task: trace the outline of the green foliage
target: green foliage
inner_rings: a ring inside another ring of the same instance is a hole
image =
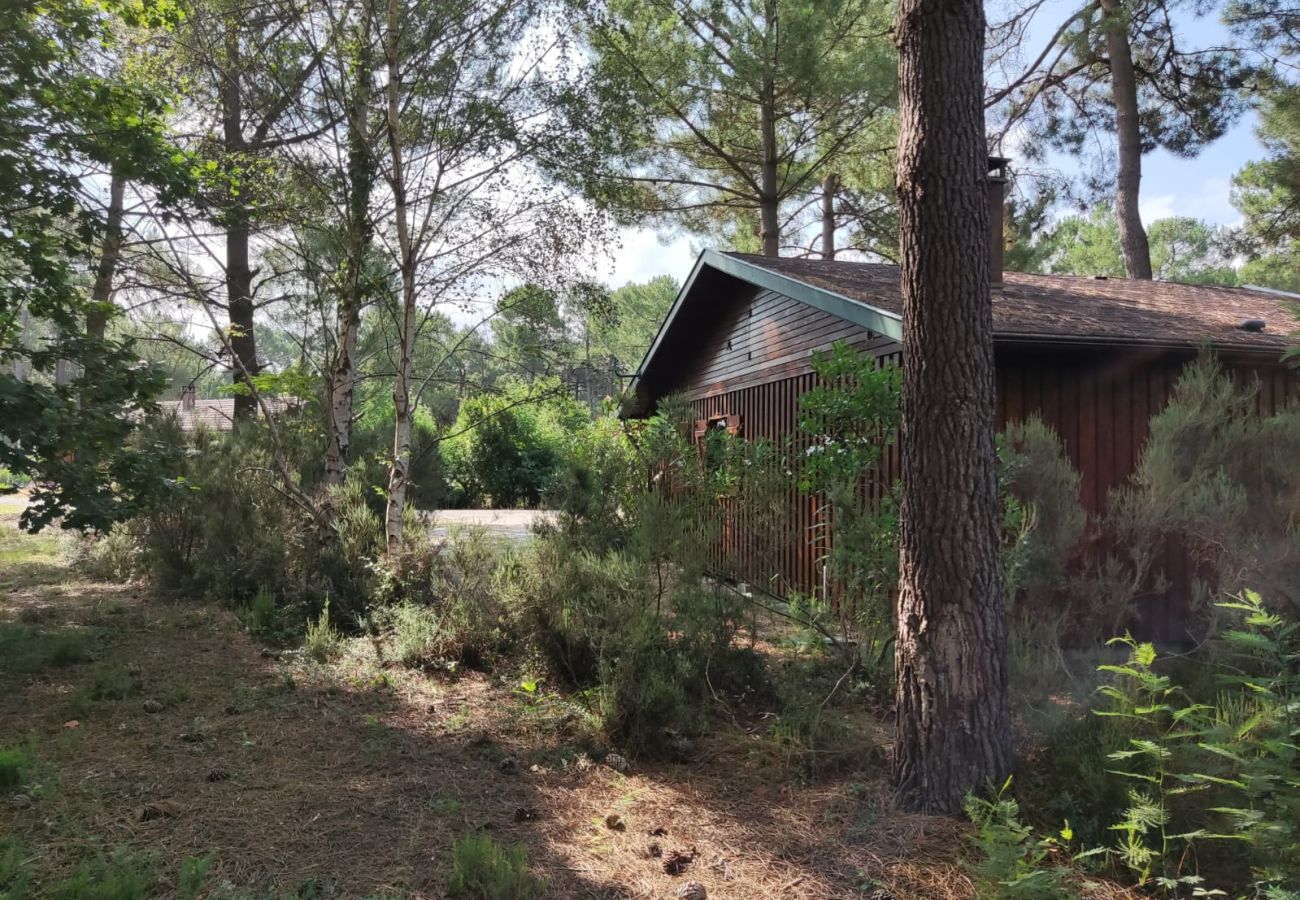
[[[844,629],[863,638],[865,648],[871,655],[892,636],[892,599],[898,576],[898,523],[895,485],[884,483],[879,467],[884,453],[893,442],[901,419],[901,368],[891,364],[883,365],[840,342],[829,352],[814,354],[813,365],[819,383],[799,398],[799,427],[810,443],[799,472],[800,487],[819,496],[823,544],[829,548],[823,560],[833,581],[844,592],[839,604],[853,613],[852,628]]]
[[[1125,278],[1126,274],[1120,248],[1118,225],[1114,210],[1109,206],[1096,206],[1085,216],[1069,216],[1041,230],[1032,241],[1021,246],[1017,262],[1022,271]],[[1229,234],[1202,221],[1187,217],[1170,217],[1152,221],[1147,229],[1153,274],[1157,280],[1178,282],[1235,285],[1239,277],[1233,267],[1233,251]]]
[[[373,614],[374,621],[393,647],[397,659],[407,666],[423,667],[441,664],[464,664],[473,667],[485,666],[505,641],[504,608],[505,579],[512,573],[507,550],[496,543],[485,529],[455,529],[446,541],[436,542],[422,536],[418,529],[410,529],[403,545],[377,562],[375,598],[379,607]]]
[[[348,622],[364,609],[370,589],[369,561],[381,546],[382,529],[358,475],[324,497],[333,516],[327,521],[286,494],[279,484],[274,449],[263,424],[251,423],[226,433],[183,433],[174,420],[165,418],[149,423],[141,438],[173,449],[177,461],[168,501],[157,504],[130,525],[129,532],[139,544],[142,560],[157,589],[244,606],[259,595],[255,629],[266,635],[284,625],[291,634],[301,634],[305,620],[329,596],[336,624]],[[311,489],[315,471],[314,440],[308,423],[285,415],[279,422],[282,449],[304,492]],[[268,603],[284,609],[284,619],[273,621]]]
[[[31,883],[31,876],[28,866],[26,850],[13,837],[0,837],[0,900],[23,900],[28,897]]]
[[[470,397],[462,402],[451,435],[441,443],[455,505],[474,506],[489,504],[497,509],[537,505],[554,484],[564,446],[572,435],[587,426],[588,411],[565,395],[558,382],[542,380],[529,385],[514,385],[501,392]]]
[[[55,885],[49,893],[52,900],[147,900],[152,896],[156,882],[153,862],[139,855],[119,850],[108,857],[99,857],[82,862],[68,879]]]
[[[261,639],[277,639],[280,622],[279,610],[275,595],[266,589],[260,589],[250,598],[245,614],[245,625],[249,632]]]
[[[636,371],[664,321],[678,293],[678,285],[670,275],[660,275],[644,283],[630,283],[613,291],[610,297],[611,315],[591,319],[588,324],[589,354],[591,358],[611,357],[618,361],[621,371],[628,374]]]
[[[1129,483],[1112,494],[1102,529],[1116,546],[1115,578],[1108,601],[1117,612],[1133,602],[1161,575],[1157,565],[1167,535],[1180,536],[1196,560],[1208,595],[1236,592],[1254,585],[1281,607],[1300,610],[1300,534],[1297,530],[1293,498],[1300,492],[1300,412],[1290,409],[1270,418],[1256,414],[1255,385],[1234,381],[1212,357],[1204,357],[1186,367],[1166,408],[1151,420],[1149,439]]]
[[[27,773],[34,764],[34,757],[30,743],[25,743],[8,746],[0,747],[0,793],[14,791],[24,784]],[[1,886],[4,879],[0,879]]]
[[[178,877],[177,892],[180,900],[197,900],[204,886],[215,860],[215,853],[210,853],[197,857],[186,857],[182,862]]]
[[[1091,824],[1111,814],[1109,855],[1140,886],[1165,895],[1287,897],[1300,889],[1300,782],[1296,777],[1300,734],[1300,624],[1268,608],[1258,594],[1248,591],[1218,606],[1233,622],[1183,666],[1198,676],[1190,688],[1177,682],[1152,645],[1124,637],[1111,642],[1127,649],[1125,661],[1099,667],[1111,679],[1100,687],[1099,724],[1076,721],[1046,747],[1029,772],[1029,792],[1042,812],[1077,811]],[[1054,790],[1072,791],[1071,806],[1052,805]],[[1096,839],[1091,827],[1080,835],[1087,843]]]
[[[980,897],[1002,899],[1027,898],[1047,900],[1072,896],[1066,885],[1067,869],[1048,863],[1052,852],[1073,838],[1068,822],[1060,835],[1061,839],[1035,837],[1032,828],[1021,821],[1019,803],[1008,793],[1011,783],[1009,778],[994,795],[987,798],[972,794],[965,799],[964,810],[977,829],[974,841],[980,859],[968,866]]]
[[[867,180],[857,169],[886,164],[895,86],[894,52],[883,36],[889,27],[887,8],[857,0],[834,0],[813,6],[784,0],[766,5],[755,0],[729,5],[692,2],[664,11],[629,0],[619,0],[595,10],[572,4],[591,55],[592,95],[575,98],[573,137],[565,152],[566,177],[577,180],[588,195],[623,218],[680,227],[741,250],[754,250],[760,230],[755,214],[762,201],[792,207],[802,202],[826,173],[840,173],[862,188]],[[774,198],[760,196],[760,125],[765,112],[774,124],[774,145],[768,153],[778,172]],[[803,243],[792,221],[783,237]],[[798,128],[793,123],[804,116],[818,127]],[[791,208],[782,208],[779,221],[797,218]],[[718,35],[725,35],[726,53],[717,52]]]
[[[1004,546],[1004,581],[1009,607],[1013,606],[1019,593],[1023,591],[1034,616],[1040,616],[1052,593],[1067,583],[1069,565],[1077,551],[1088,520],[1080,499],[1080,475],[1070,462],[1060,438],[1035,415],[1024,422],[1011,422],[999,437],[999,484],[1009,525]]]
[[[26,674],[34,674],[53,668],[61,668],[86,662],[91,659],[90,636],[84,632],[64,630],[50,631],[27,625],[14,623],[0,623],[0,670]]]
[[[484,834],[471,834],[459,838],[453,847],[452,870],[446,888],[447,896],[453,900],[528,900],[545,896],[547,886],[545,882],[532,875],[529,869],[526,852],[522,846],[502,848],[489,836]]]
[[[139,364],[129,345],[84,334],[81,324],[92,309],[84,287],[82,263],[104,229],[101,217],[83,203],[82,174],[88,169],[109,170],[156,188],[165,206],[190,189],[185,157],[163,137],[164,98],[120,73],[105,75],[85,58],[114,50],[125,25],[164,26],[176,20],[177,8],[169,2],[106,2],[90,4],[57,0],[51,3],[10,5],[0,37],[0,118],[10,125],[0,137],[0,407],[5,410],[4,441],[0,441],[0,466],[34,481],[32,502],[23,514],[23,526],[36,531],[58,519],[63,528],[102,530],[148,503],[161,486],[161,464],[147,448],[131,447],[126,440],[135,426],[129,413],[148,410],[161,385],[156,372]],[[22,310],[52,337],[38,346],[24,347]],[[80,368],[70,384],[51,383],[62,360]],[[20,379],[10,364],[26,370]]]
[[[327,599],[318,618],[308,622],[304,638],[303,650],[307,657],[319,663],[329,662],[339,655],[343,648],[343,639],[330,620],[329,613],[329,603]]]

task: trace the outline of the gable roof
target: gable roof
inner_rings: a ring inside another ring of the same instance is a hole
[[[993,290],[994,342],[1188,349],[1203,347],[1256,354],[1277,359],[1293,342],[1300,323],[1296,308],[1300,297],[1266,289],[1007,272],[1001,285]],[[897,341],[902,340],[902,307],[899,270],[895,265],[814,259],[780,258],[707,250],[700,255],[639,368],[634,387],[646,376],[663,348],[701,324],[691,309],[727,281],[740,282],[782,294]],[[1263,333],[1241,330],[1242,321],[1260,318],[1267,323]]]
[[[1088,277],[1005,272],[1002,286],[993,291],[994,340],[1037,338],[1047,342],[1077,342],[1195,347],[1206,344],[1223,349],[1282,353],[1300,324],[1294,308],[1300,297],[1264,289]],[[745,266],[759,268],[891,314],[901,323],[902,309],[898,267],[891,265],[806,259],[781,259],[742,254],[717,254]],[[1262,333],[1243,331],[1239,325],[1249,319],[1262,319],[1268,324]]]

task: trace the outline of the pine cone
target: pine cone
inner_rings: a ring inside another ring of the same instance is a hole
[[[680,900],[707,900],[707,891],[702,883],[695,881],[690,881],[680,887],[676,893],[676,897]]]
[[[682,874],[689,865],[694,861],[696,848],[692,847],[686,849],[676,848],[666,854],[663,861],[663,868],[666,873],[674,876]]]

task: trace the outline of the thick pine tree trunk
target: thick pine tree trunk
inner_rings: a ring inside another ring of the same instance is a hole
[[[989,216],[983,106],[984,15],[980,0],[900,0],[897,23],[901,127],[897,181],[900,221],[901,278],[904,308],[901,542],[896,654],[897,716],[894,773],[899,802],[907,809],[946,814],[958,809],[966,792],[988,779],[1004,778],[1012,764],[1006,673],[1006,640],[999,558],[999,513],[995,479],[993,350],[988,260]]]
[[[335,340],[336,350],[328,371],[327,441],[324,483],[328,486],[341,485],[344,480],[349,456],[356,378],[356,347],[364,295],[363,274],[372,231],[369,207],[375,174],[375,167],[370,140],[369,117],[372,86],[371,39],[372,7],[369,0],[361,4],[361,21],[357,29],[357,51],[348,118],[350,196],[342,287],[337,303]]]
[[[409,225],[400,128],[400,62],[398,54],[399,0],[388,0],[388,17],[385,50],[387,69],[387,133],[390,153],[391,185],[400,258],[402,307],[397,370],[394,385],[395,422],[393,451],[390,467],[385,523],[386,544],[390,552],[397,550],[402,538],[404,509],[409,481],[413,408],[411,394],[412,347],[414,342],[416,322],[415,261]]]
[[[1128,278],[1152,280],[1153,275],[1147,234],[1141,220],[1139,208],[1142,171],[1142,146],[1135,73],[1125,11],[1117,0],[1101,0],[1109,61],[1118,145],[1118,166],[1115,203],[1122,254]]]
[[[250,376],[258,374],[254,328],[254,306],[252,294],[252,272],[250,266],[250,226],[248,210],[242,202],[232,198],[225,212],[226,242],[226,282],[230,348],[234,357],[231,361],[233,382],[237,386],[246,384]],[[234,156],[246,150],[243,129],[243,101],[237,77],[233,74],[226,78],[221,91],[223,127],[223,151]],[[236,392],[234,400],[234,416],[237,421],[254,418],[256,414],[256,400],[250,390]],[[232,28],[226,35],[226,63],[232,73],[239,71],[239,47]]]

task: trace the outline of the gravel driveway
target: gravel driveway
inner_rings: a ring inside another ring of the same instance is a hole
[[[432,533],[437,538],[446,537],[450,531],[458,527],[471,526],[483,527],[492,534],[513,541],[521,541],[529,538],[534,523],[540,521],[554,521],[554,511],[513,509],[505,510],[478,509],[474,510],[448,510],[422,513],[433,521]]]

